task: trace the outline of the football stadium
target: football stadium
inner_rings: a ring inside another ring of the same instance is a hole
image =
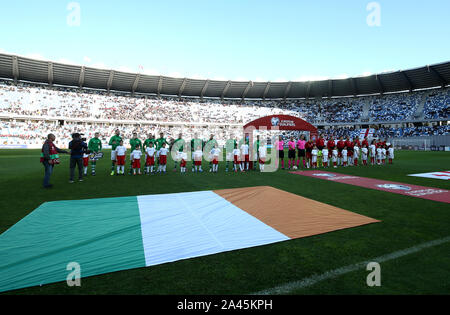
[[[68,62],[55,58],[45,59],[6,49],[0,52],[0,295],[106,295],[113,294],[190,296],[195,295],[256,295],[234,309],[258,308],[258,303],[248,304],[268,295],[446,295],[450,293],[450,110],[450,61],[443,55],[438,62],[418,64],[404,69],[337,78],[302,80],[219,79],[146,73],[142,65],[133,70]],[[82,11],[80,29],[89,15],[89,5],[82,1],[69,5],[65,14]],[[363,2],[363,18],[372,12]],[[380,59],[389,68],[390,59]],[[389,21],[379,27],[390,28]]]

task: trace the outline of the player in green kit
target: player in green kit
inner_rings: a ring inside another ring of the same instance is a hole
[[[212,134],[211,133],[210,138],[205,144],[203,149],[205,153],[206,152],[210,153],[212,149],[216,147],[216,145],[218,145],[217,141],[214,139],[214,135]],[[212,158],[210,155],[209,160],[210,160],[209,162],[210,172],[212,172]]]
[[[183,152],[183,148],[185,144],[185,140],[183,139],[182,138],[182,133],[180,133],[177,139],[176,138],[174,142],[172,145],[171,152],[176,152],[177,155],[175,159],[174,160],[174,167],[173,171],[176,171],[177,163],[177,159],[180,158],[180,154]]]
[[[142,143],[142,142],[138,137],[136,132],[133,132],[133,137],[134,138],[130,139],[130,145],[132,149],[130,150],[133,151],[137,146],[141,151],[143,150]],[[132,173],[133,168],[132,167],[132,163],[131,162],[130,165],[129,174],[130,176]],[[131,160],[131,156],[130,158],[130,162]]]
[[[225,144],[226,156],[226,172],[230,171],[229,170],[229,164],[231,160],[232,164],[234,160],[233,151],[237,145],[237,141],[235,139],[231,139],[231,138],[227,140]]]
[[[154,146],[156,141],[154,137],[151,133],[147,136],[149,137],[144,141],[143,146],[143,150],[145,151],[147,147],[150,147],[150,143],[153,143]]]
[[[164,143],[168,145],[170,145],[169,144],[164,136],[164,133],[161,132],[159,138],[155,140],[155,144],[156,144],[155,148],[157,152],[162,148],[163,144]],[[159,154],[158,152],[158,165],[159,163]]]
[[[192,162],[192,172],[194,172],[194,163],[195,165],[194,157],[193,155],[197,148],[199,147],[203,147],[203,141],[198,137],[198,133],[195,133],[193,139],[191,139],[191,144]]]
[[[111,159],[112,163],[111,170],[111,175],[114,175],[114,173],[116,162],[116,154],[115,150],[118,145],[119,147],[121,140],[122,142],[122,137],[120,136],[120,132],[118,128],[115,132],[115,135],[112,136],[108,144],[112,146],[111,150]]]
[[[90,139],[88,145],[88,149],[90,152],[95,154],[100,152],[102,149],[102,144],[100,139],[99,138],[99,134],[97,131],[94,135],[94,138]],[[95,176],[96,172],[96,159],[93,159],[91,162],[91,168],[92,176]]]
[[[253,166],[253,170],[256,170],[256,164],[258,163],[259,159],[259,153],[260,141],[260,137],[261,136],[257,135],[257,138],[255,142],[254,143],[253,150],[252,150],[253,155],[251,156],[256,157],[256,160],[252,162]]]
[[[168,146],[169,144],[164,136],[164,133],[161,132],[159,138],[155,140],[156,148],[156,150],[160,150],[162,146],[163,143],[166,143]]]

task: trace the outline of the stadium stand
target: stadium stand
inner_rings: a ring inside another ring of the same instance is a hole
[[[450,89],[445,89],[443,90],[439,90],[430,92],[425,103],[424,110],[424,119],[448,119],[450,115]]]
[[[404,120],[411,119],[417,108],[422,97],[422,92],[416,92],[414,93],[400,93],[388,95],[372,97],[371,101],[371,105],[369,111],[369,116],[371,121],[400,121]]]
[[[142,139],[149,133],[164,132],[167,138],[175,138],[181,131],[186,139],[194,136],[194,132],[206,139],[213,133],[219,141],[240,136],[241,127],[248,122],[264,116],[283,114],[299,117],[315,125],[327,135],[357,137],[361,128],[376,128],[375,136],[383,137],[392,136],[405,137],[439,135],[448,135],[448,126],[450,98],[450,62],[432,65],[409,70],[344,79],[304,82],[247,82],[185,79],[127,73],[42,61],[12,55],[0,54],[0,92],[0,145],[26,145],[31,147],[41,145],[43,137],[50,132],[56,133],[58,145],[63,146],[70,140],[70,134],[76,131],[89,137],[98,130],[106,140],[118,127],[126,138],[130,138],[133,131],[137,131]],[[283,133],[287,136],[293,133]]]
[[[20,82],[16,85],[9,81],[0,81],[0,94],[1,144],[25,144],[31,147],[40,145],[43,135],[55,131],[60,146],[70,141],[70,134],[76,131],[84,134],[90,138],[97,129],[106,137],[112,134],[115,128],[119,128],[128,139],[134,130],[144,139],[149,132],[163,132],[170,138],[175,138],[181,132],[188,138],[197,133],[206,139],[212,132],[220,142],[239,135],[239,127],[252,120],[263,116],[285,114],[296,116],[315,123],[360,124],[364,108],[370,103],[369,118],[371,122],[393,121],[397,122],[411,119],[422,99],[426,97],[423,115],[426,119],[448,119],[448,112],[450,96],[449,89],[351,98],[341,98],[306,100],[228,100],[147,96],[134,96],[124,93],[109,93],[105,91],[59,87],[53,87]],[[397,137],[438,135],[445,135],[449,133],[448,126],[424,126],[413,127],[379,128],[375,136],[382,137]],[[324,135],[338,137],[354,137],[359,135],[359,128],[342,128],[338,126],[324,131]],[[286,137],[295,134],[283,133]]]
[[[371,103],[369,114],[370,120],[374,122],[393,121],[401,121],[411,119],[424,93],[429,93],[424,110],[426,118],[447,119],[450,100],[450,94],[448,89],[431,92],[427,91],[408,93],[402,93],[380,96],[372,96],[353,98],[323,99],[306,102],[302,100],[274,101],[252,100],[241,101],[229,100],[220,101],[216,100],[203,100],[192,98],[156,97],[133,97],[122,94],[113,94],[100,91],[63,88],[52,88],[22,83],[16,86],[3,80],[0,84],[0,112],[13,115],[39,117],[58,117],[80,119],[101,119],[121,121],[146,121],[200,123],[229,123],[242,124],[263,116],[278,114],[286,114],[296,116],[312,122],[324,121],[334,123],[359,123],[366,101]]]

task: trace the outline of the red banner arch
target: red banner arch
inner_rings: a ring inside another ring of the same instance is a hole
[[[303,119],[294,116],[286,115],[272,115],[257,119],[248,123],[244,126],[244,130],[248,128],[254,127],[256,129],[261,129],[261,127],[265,128],[269,130],[276,128],[280,130],[285,130],[308,131],[311,138],[316,138],[318,134],[317,128]]]

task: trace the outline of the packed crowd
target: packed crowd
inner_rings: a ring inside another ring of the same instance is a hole
[[[420,137],[444,135],[450,135],[450,125],[436,125],[434,126],[427,126],[387,128],[383,127],[374,130],[372,137],[377,138],[384,138],[407,137]],[[361,129],[351,128],[331,128],[321,131],[326,137],[333,136],[334,138],[345,137],[343,138],[349,137],[353,138],[359,136],[361,132]]]
[[[360,130],[352,127],[346,128],[340,127],[342,128],[330,128],[322,130],[321,129],[321,133],[323,133],[324,137],[328,138],[332,137],[336,139],[338,139],[341,137],[347,138],[348,137],[352,138],[352,139],[359,136],[360,134]]]
[[[163,132],[169,139],[173,139],[181,133],[188,137],[190,137],[197,133],[203,138],[207,138],[213,132],[221,144],[227,139],[238,136],[243,131],[235,126],[229,126],[225,127],[216,125],[212,125],[207,128],[192,126],[171,126],[155,124],[142,125],[126,124],[84,123],[75,123],[67,122],[62,126],[56,121],[19,121],[12,119],[0,120],[0,145],[26,145],[30,147],[40,146],[50,132],[56,136],[55,144],[65,148],[72,138],[72,134],[76,132],[82,134],[87,138],[92,138],[96,131],[100,133],[100,137],[103,142],[107,142],[107,138],[117,129],[121,129],[125,139],[130,139],[134,131],[137,132],[138,136],[143,138],[149,133],[156,133]]]
[[[334,123],[354,123],[360,120],[364,111],[364,107],[368,105],[370,121],[399,121],[412,118],[420,105],[424,102],[424,115],[426,119],[447,119],[449,114],[450,94],[449,89],[434,91],[426,91],[354,98],[336,98],[330,99],[269,101],[257,100],[213,100],[207,99],[147,96],[132,96],[127,94],[93,90],[43,86],[24,83],[12,84],[7,81],[0,81],[0,114],[35,117],[85,119],[98,120],[203,123],[244,124],[259,117],[280,114],[290,115],[302,118],[313,123],[323,122]]]
[[[440,90],[432,91],[426,101],[424,107],[424,119],[448,119],[450,116],[450,89],[446,89],[444,90]]]
[[[427,126],[411,127],[389,128],[380,128],[373,134],[377,137],[389,138],[398,137],[412,137],[429,136],[446,135],[450,135],[450,125],[443,125],[439,126]]]
[[[408,119],[412,118],[418,107],[423,97],[423,92],[417,92],[409,94],[405,93],[392,94],[388,95],[371,97],[370,103],[369,114],[372,121],[399,121]]]
[[[11,84],[2,83],[0,87],[0,114],[9,114],[36,117],[88,119],[96,120],[135,121],[177,122],[196,123],[227,123],[242,124],[263,116],[279,114],[285,114],[299,117],[315,115],[306,109],[305,114],[299,110],[289,109],[290,105],[278,107],[276,102],[248,101],[243,102],[231,101],[217,101],[167,97],[163,98],[153,97],[135,97],[98,91],[82,91],[67,88],[57,89],[20,83],[16,86]]]
[[[209,100],[205,99],[146,96],[133,97],[125,94],[60,87],[54,88],[26,83],[13,84],[9,81],[0,81],[0,127],[0,144],[23,144],[31,146],[40,145],[47,134],[51,132],[55,133],[57,144],[64,147],[70,141],[72,132],[79,132],[90,138],[95,131],[99,131],[104,140],[118,127],[128,139],[135,130],[141,138],[150,132],[163,132],[173,140],[180,132],[191,138],[196,132],[206,139],[212,132],[221,143],[240,134],[239,128],[246,122],[265,116],[279,114],[293,115],[311,122],[351,123],[360,120],[365,107],[368,111],[372,122],[378,120],[397,121],[409,118],[423,105],[423,118],[428,119],[449,119],[450,89],[441,89],[437,90],[369,97],[313,100],[258,101],[254,100]],[[380,128],[375,131],[374,137],[399,137],[445,135],[450,134],[449,125],[439,126],[407,127],[395,128]],[[357,137],[361,131],[353,128],[331,128],[323,130],[326,136],[341,137]],[[283,137],[297,136],[302,133],[296,132],[282,132]],[[199,124],[208,124],[207,129]],[[171,126],[170,122],[178,123]]]
[[[353,99],[342,99],[337,101],[335,100],[324,100],[320,103],[321,113],[321,119],[325,122],[336,123],[357,122],[361,117],[363,109],[363,103]]]

